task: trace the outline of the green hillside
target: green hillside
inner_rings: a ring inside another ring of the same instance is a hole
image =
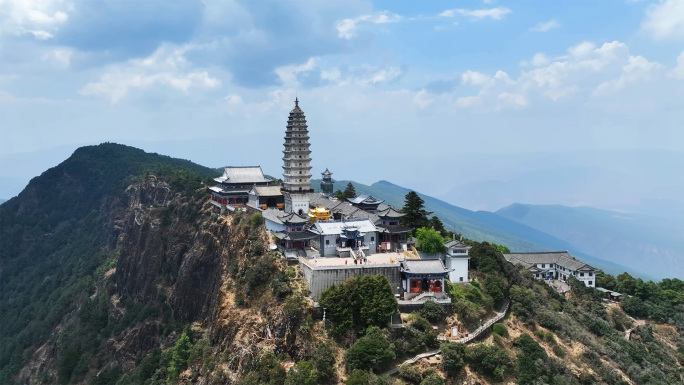
[[[184,160],[176,159],[117,144],[106,143],[101,145],[78,148],[70,158],[33,179],[21,193],[0,206],[0,326],[0,383],[6,383],[27,361],[35,349],[46,341],[68,313],[72,313],[77,307],[87,303],[92,291],[92,277],[96,270],[104,269],[117,258],[109,249],[116,242],[116,235],[108,223],[111,213],[125,198],[124,191],[128,185],[144,178],[148,172],[178,190],[192,194],[200,187],[202,179],[216,175],[215,171]],[[75,364],[68,353],[80,351],[94,351],[99,339],[107,337],[83,331],[78,340],[82,345],[77,348],[69,345],[62,356],[65,361],[60,363],[73,370]]]

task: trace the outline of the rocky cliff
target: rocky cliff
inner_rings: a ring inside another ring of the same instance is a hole
[[[144,167],[132,167],[107,180],[109,188],[88,189],[105,171],[98,167],[102,154],[78,150],[68,161],[34,180],[21,195],[1,207],[3,248],[0,260],[0,306],[3,328],[0,352],[0,383],[115,383],[128,373],[143,381],[164,382],[171,376],[179,377],[180,382],[236,381],[247,364],[245,360],[265,349],[285,351],[284,346],[291,341],[288,351],[298,356],[291,315],[284,315],[283,303],[297,293],[294,276],[286,277],[284,294],[270,290],[268,281],[273,275],[284,276],[286,265],[265,254],[266,235],[259,218],[252,220],[245,214],[218,217],[208,202],[208,192],[197,173],[165,165],[144,172]],[[190,335],[190,345],[202,345],[201,358],[223,356],[223,366],[206,368],[202,359],[190,364],[185,360],[179,371],[169,363],[175,344],[184,335]],[[151,373],[140,374],[139,366],[146,360],[153,362]],[[52,185],[53,197],[46,197],[43,188]],[[262,270],[251,272],[252,264]]]

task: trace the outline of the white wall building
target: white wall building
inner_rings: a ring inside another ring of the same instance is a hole
[[[373,254],[377,253],[378,237],[378,230],[371,220],[367,219],[359,220],[335,221],[318,221],[314,223],[309,230],[317,236],[312,240],[312,245],[319,250],[321,257],[329,257],[346,256],[352,250],[356,251],[361,250],[367,255]]]
[[[451,270],[449,273],[449,281],[452,283],[467,283],[469,278],[468,274],[470,257],[467,253],[471,247],[457,240],[453,240],[444,244],[447,250],[444,256],[444,264],[447,269]]]
[[[571,276],[575,277],[587,286],[592,288],[596,286],[596,269],[589,265],[572,257],[567,251],[559,251],[555,252],[504,253],[504,258],[511,263],[522,265],[532,272],[535,278],[540,279],[553,279],[565,281]]]

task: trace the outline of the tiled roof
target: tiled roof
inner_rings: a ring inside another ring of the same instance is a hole
[[[428,260],[412,260],[408,259],[401,263],[402,267],[402,272],[413,274],[444,274],[449,272],[450,270],[445,268],[445,267],[440,259]]]
[[[254,189],[257,195],[260,196],[266,197],[271,196],[281,196],[282,194],[281,190],[281,186],[256,186]]]
[[[224,168],[224,172],[222,176],[214,179],[221,183],[235,183],[246,184],[270,182],[272,181],[269,179],[265,178],[260,166],[254,166],[236,167],[228,166]]]
[[[264,218],[278,224],[291,223],[296,224],[307,223],[308,219],[295,214],[288,214],[276,209],[270,208],[262,211],[261,213]]]
[[[455,247],[464,248],[470,248],[472,247],[465,244],[458,240],[452,240],[443,244],[447,248]]]
[[[405,214],[395,209],[391,206],[389,206],[383,210],[379,210],[375,212],[375,214],[382,218],[400,218],[404,216]]]
[[[377,227],[381,232],[393,234],[406,233],[412,231],[412,229],[396,225],[386,225],[378,224]]]
[[[320,194],[310,194],[310,206],[313,207],[323,206],[327,209],[331,209],[335,205],[339,204],[341,202],[335,198],[334,200],[324,195],[319,193]]]
[[[280,217],[280,220],[284,223],[291,223],[295,224],[308,223],[309,219],[298,215],[293,213],[289,213],[291,214],[286,214]]]
[[[376,198],[369,194],[361,194],[354,198],[350,199],[349,200],[350,203],[355,204],[364,204],[373,205],[382,203],[385,200],[380,200]]]
[[[336,213],[340,214],[346,219],[370,219],[373,223],[377,223],[380,218],[375,213],[364,211],[346,202],[335,199],[331,199],[321,194],[312,194],[310,197],[310,207],[314,208],[322,206],[331,211],[332,215]]]
[[[374,232],[378,230],[370,220],[366,219],[364,220],[338,221],[319,221],[315,222],[311,229],[313,231],[320,234],[330,235],[335,234],[342,234],[344,230],[354,228],[361,233]]]
[[[300,240],[307,240],[312,239],[316,237],[316,235],[308,231],[298,231],[294,232],[275,232],[273,233],[276,238],[283,240],[297,241]]]
[[[509,253],[503,254],[505,259],[511,263],[518,264],[528,267],[538,263],[546,263],[559,265],[573,271],[582,270],[596,270],[596,269],[585,263],[574,258],[566,251],[559,251],[557,252],[540,252],[518,253]]]

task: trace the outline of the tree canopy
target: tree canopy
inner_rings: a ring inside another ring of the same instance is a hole
[[[449,233],[444,226],[444,225],[440,218],[435,215],[436,216],[432,216],[429,220],[429,227],[437,231],[444,237],[448,237]]]
[[[425,210],[424,201],[415,191],[411,191],[405,195],[405,203],[401,211],[405,214],[401,221],[402,226],[409,227],[416,229],[423,227],[430,227],[430,223],[428,216],[433,213]]]
[[[356,369],[365,370],[376,370],[385,368],[395,357],[394,346],[388,342],[387,338],[381,329],[375,326],[372,326],[367,329],[366,335],[357,340],[345,354],[345,358],[348,372]]]
[[[326,307],[327,317],[333,326],[329,333],[340,336],[348,330],[355,330],[360,333],[370,326],[384,326],[388,323],[389,319],[397,310],[397,301],[386,277],[382,275],[365,275],[352,278],[339,285],[332,285],[323,291],[319,299],[320,306]]]
[[[355,198],[357,195],[354,185],[350,182],[349,182],[346,187],[343,193],[344,198],[348,200],[349,199]]]
[[[419,248],[426,253],[431,254],[442,253],[446,251],[446,247],[444,245],[444,239],[440,233],[436,230],[429,228],[423,228],[425,227],[417,229],[416,234],[417,243]]]

